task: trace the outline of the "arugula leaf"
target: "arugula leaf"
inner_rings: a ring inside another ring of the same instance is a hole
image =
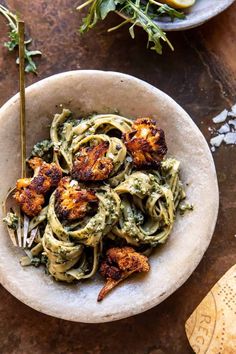
[[[0,14],[1,14],[7,19],[9,27],[10,27],[10,32],[8,33],[9,41],[5,42],[4,45],[10,51],[12,51],[17,48],[19,44],[18,23],[18,17],[14,14],[10,12],[7,8],[0,4]],[[29,73],[30,72],[37,74],[37,67],[33,59],[34,56],[42,55],[42,53],[38,50],[29,51],[28,46],[30,43],[31,45],[32,39],[29,39],[25,41],[25,72]],[[15,63],[19,64],[19,58],[17,58]]]
[[[76,9],[81,10],[85,7],[90,5],[88,12],[85,18],[83,18],[83,23],[80,29],[80,33],[83,33],[94,27],[99,20],[104,20],[110,12],[118,11],[122,13],[126,16],[126,19],[115,27],[108,29],[108,32],[118,29],[124,25],[130,22],[129,32],[131,37],[135,38],[134,28],[136,25],[141,26],[148,36],[148,41],[147,48],[152,42],[151,49],[156,51],[157,53],[162,54],[162,45],[161,41],[166,42],[173,51],[173,47],[167,37],[165,32],[159,27],[155,21],[157,18],[165,15],[170,16],[172,20],[175,18],[184,19],[184,14],[167,5],[158,2],[154,0],[88,0],[81,5]]]
[[[182,12],[178,11],[171,7],[166,4],[163,4],[158,8],[156,12],[157,16],[170,16],[172,21],[175,19],[173,18],[183,19],[185,18],[185,14]],[[152,3],[155,3],[151,1],[149,1]]]
[[[116,7],[116,4],[114,0],[103,0],[101,3],[100,7],[100,11],[101,19],[104,20],[108,14],[109,12],[114,11],[115,11]]]
[[[89,0],[87,1],[78,7],[79,10],[90,4],[91,4],[90,8],[89,8],[87,16],[81,21],[83,21],[83,25],[81,25],[80,29],[80,33],[83,33],[87,31],[96,25],[97,21],[101,19],[100,14],[100,12],[98,13],[100,5],[100,0]]]
[[[37,67],[33,59],[34,56],[38,55],[42,55],[42,54],[39,50],[29,51],[29,50],[25,48],[25,57],[26,63],[27,63],[25,68],[25,72],[30,73],[28,72],[37,73]]]
[[[149,47],[149,43],[152,42],[153,44],[151,47],[151,49],[156,51],[158,54],[162,54],[162,49],[161,40],[165,41],[169,45],[172,50],[173,48],[171,44],[167,38],[165,32],[161,30],[161,28],[150,18],[148,14],[149,5],[148,3],[145,9],[145,10],[135,4],[130,0],[125,1],[127,2],[130,7],[133,11],[132,22],[134,22],[134,24],[138,24],[141,25],[148,35],[148,40],[147,47]]]
[[[9,51],[13,51],[18,45],[18,32],[15,31],[15,30],[11,30],[13,31],[9,32],[8,36],[9,36],[10,41],[4,43],[4,46],[8,48]]]

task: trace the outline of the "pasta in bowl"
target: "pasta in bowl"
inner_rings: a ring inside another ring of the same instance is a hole
[[[55,280],[69,282],[90,278],[94,276],[99,267],[100,259],[104,258],[104,249],[107,255],[113,252],[113,259],[103,260],[100,267],[102,273],[107,279],[106,284],[99,294],[98,301],[102,300],[109,291],[134,272],[149,271],[148,259],[144,254],[150,254],[152,249],[165,242],[170,234],[173,227],[175,215],[180,203],[186,197],[179,175],[179,161],[172,158],[164,158],[167,151],[164,133],[155,120],[148,118],[141,118],[134,121],[116,114],[102,114],[89,117],[75,118],[69,109],[63,109],[62,113],[54,116],[50,130],[50,140],[44,140],[35,144],[28,162],[34,173],[32,177],[18,179],[14,196],[23,213],[22,218],[11,210],[3,220],[7,226],[9,233],[15,232],[17,239],[21,237],[22,229],[25,229],[26,245],[26,256],[21,259],[21,265],[36,265],[45,264],[48,272]],[[144,268],[136,261],[141,259],[145,264]],[[182,205],[182,210],[189,205]],[[117,254],[121,255],[117,261]],[[123,263],[118,262],[122,259]]]
[[[64,318],[88,322],[99,322],[121,318],[137,313],[146,309],[161,301],[186,279],[199,261],[210,240],[217,209],[217,194],[210,194],[217,189],[213,165],[204,140],[185,112],[163,93],[138,80],[122,74],[86,71],[67,73],[50,78],[29,89],[28,99],[34,95],[42,85],[49,90],[46,96],[40,91],[47,103],[40,113],[41,120],[34,118],[31,124],[38,133],[33,136],[29,161],[32,172],[28,178],[17,180],[15,198],[24,214],[23,222],[27,235],[27,254],[20,260],[23,265],[42,265],[47,269],[45,275],[42,268],[21,267],[16,259],[12,260],[10,273],[16,269],[19,276],[17,282],[23,281],[24,286],[17,284],[17,297],[37,309]],[[213,201],[215,206],[210,216],[211,228],[208,223],[200,226],[202,238],[198,239],[199,234],[194,225],[203,217],[198,205],[198,195],[207,187],[207,205]],[[179,125],[182,119],[198,150],[197,156],[191,151],[191,159],[188,143],[183,142]],[[184,209],[185,189],[190,203],[194,204],[194,211],[182,217],[178,212],[178,208]],[[105,107],[100,98],[98,87],[108,88],[109,106]],[[58,83],[66,77],[65,92],[55,94],[52,83]],[[14,293],[8,274],[0,272],[5,286]],[[7,216],[8,227],[17,229],[16,217]],[[199,168],[203,174],[198,185],[192,182],[196,172]],[[124,91],[129,97],[132,106],[127,110],[123,97]],[[4,238],[2,250],[12,253],[12,248]],[[71,303],[65,301],[63,311],[59,311],[58,304],[69,295]],[[34,281],[38,282],[38,296],[30,292]],[[204,154],[206,160],[198,164],[199,151]],[[175,268],[184,264],[185,268],[178,275]],[[139,105],[136,97],[137,89],[143,105]],[[111,290],[123,280],[122,284],[106,296]],[[35,107],[28,109],[38,113],[37,103]],[[59,110],[53,119],[53,108]],[[99,301],[106,297],[100,305],[96,302],[97,295]],[[174,140],[170,137],[169,131],[174,132]],[[19,250],[13,249],[17,256],[19,261]],[[79,311],[74,310],[75,303],[79,305]],[[168,118],[170,113],[175,116],[174,120]],[[145,273],[134,277],[132,273]],[[17,179],[16,173],[9,182]],[[48,136],[48,122],[50,126],[50,136]],[[210,185],[206,177],[210,173]],[[150,290],[149,296],[142,295]],[[94,76],[98,80],[94,85]],[[59,101],[63,107],[57,107]],[[191,238],[185,234],[191,232]],[[95,275],[98,269],[101,275]],[[157,280],[159,285],[154,289]],[[105,286],[101,277],[105,278]],[[49,94],[50,102],[46,99]]]

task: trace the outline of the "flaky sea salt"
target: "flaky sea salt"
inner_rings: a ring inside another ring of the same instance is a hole
[[[224,136],[225,135],[222,134],[218,135],[210,140],[210,144],[215,147],[219,147],[223,141],[224,140]]]
[[[225,123],[225,124],[221,126],[218,130],[218,131],[220,134],[224,134],[228,132],[230,132],[230,128],[228,123]]]
[[[227,117],[228,113],[228,110],[224,109],[226,110],[224,110],[218,115],[212,119],[214,123],[221,123],[225,121]]]
[[[132,157],[128,156],[126,158],[127,163],[128,162],[132,162],[133,161]]]
[[[231,107],[231,111],[229,113],[228,111],[228,116],[232,117],[236,117],[236,104]]]
[[[236,114],[236,104],[231,107],[231,113],[232,111],[235,115]]]
[[[236,132],[230,132],[226,134],[225,135],[223,139],[226,144],[236,144]]]
[[[232,120],[230,120],[227,122],[231,125],[233,125],[236,130],[236,119]]]
[[[109,152],[108,154],[107,152],[107,157],[113,160],[115,156],[114,155],[113,153]]]
[[[214,129],[210,127],[208,127],[208,132],[209,130],[212,135],[214,133]]]
[[[73,187],[78,186],[78,182],[75,180],[71,180],[70,182],[70,186]]]
[[[217,135],[213,137],[210,141],[211,149],[212,152],[215,152],[216,148],[218,148],[223,142],[228,145],[236,145],[236,104],[234,104],[231,108],[230,110],[225,109],[218,115],[212,119],[214,123],[218,124],[221,123],[225,123],[220,126],[218,130],[212,129],[209,127],[208,129],[211,133],[216,132]]]
[[[232,118],[236,117],[236,113],[230,112],[228,113],[228,117],[234,117]]]

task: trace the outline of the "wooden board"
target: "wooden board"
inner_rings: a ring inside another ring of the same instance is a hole
[[[235,354],[236,350],[236,265],[234,265],[215,285],[188,319],[185,326],[188,339],[195,353],[200,354]]]

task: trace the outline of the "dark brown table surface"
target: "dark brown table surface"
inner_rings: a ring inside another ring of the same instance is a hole
[[[43,57],[38,60],[39,76],[27,75],[27,85],[53,74],[73,69],[97,69],[119,71],[133,75],[150,83],[164,91],[175,99],[192,117],[208,141],[211,137],[208,127],[212,125],[211,118],[225,108],[229,108],[236,100],[236,3],[223,13],[203,26],[186,32],[174,33],[168,35],[176,47],[174,53],[165,48],[163,56],[159,56],[146,48],[146,35],[140,30],[136,30],[136,40],[131,40],[125,27],[111,34],[106,33],[107,26],[115,25],[120,19],[115,15],[111,15],[107,21],[98,25],[96,29],[81,37],[76,32],[82,16],[74,10],[79,1],[62,0],[50,1],[39,0],[35,1],[10,0],[0,2],[22,14],[30,34],[35,40],[34,47],[43,51]],[[214,284],[236,261],[236,147],[223,146],[213,154],[218,175],[220,191],[220,204],[219,217],[212,241],[200,264],[186,283],[177,291],[160,305],[140,315],[111,323],[93,325],[68,322],[47,316],[37,312],[23,304],[9,294],[4,288],[0,288],[0,352],[5,354],[10,353],[36,353],[137,354],[187,354],[192,352],[185,335],[184,324],[187,318]],[[10,54],[0,45],[0,105],[18,91],[18,83],[17,68],[14,62],[15,53]],[[7,39],[5,21],[0,17],[0,43]]]

